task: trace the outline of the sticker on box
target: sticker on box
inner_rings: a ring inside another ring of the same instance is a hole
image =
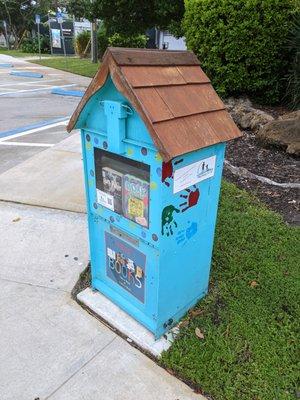
[[[177,169],[174,173],[174,180],[173,193],[179,192],[206,179],[213,177],[215,172],[215,168],[216,156],[212,156],[181,168]]]
[[[123,174],[118,171],[108,167],[102,168],[103,187],[103,191],[113,198],[113,203],[114,209],[112,210],[118,213],[122,215],[122,188]]]
[[[110,209],[110,210],[114,211],[114,200],[113,196],[109,194],[98,189],[96,189],[97,201],[97,203],[105,207]]]
[[[106,256],[106,275],[116,284],[124,289],[138,300],[143,303],[145,302],[145,281],[146,255],[126,242],[107,232],[105,232]]]

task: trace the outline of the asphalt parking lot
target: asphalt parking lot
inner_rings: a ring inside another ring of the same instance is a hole
[[[5,55],[0,55],[0,173],[4,172],[25,160],[65,139],[68,135],[65,129],[68,120],[79,101],[79,97],[57,95],[50,92],[55,88],[66,90],[84,91],[91,79],[33,64],[20,59],[13,58]],[[11,71],[40,73],[44,76],[41,78],[10,75]],[[11,66],[1,67],[1,64],[11,64]]]

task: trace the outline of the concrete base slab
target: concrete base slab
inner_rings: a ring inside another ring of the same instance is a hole
[[[64,147],[64,141],[60,142],[59,147],[55,146],[47,150],[41,152],[20,164],[8,170],[0,175],[0,200],[8,201],[52,208],[77,212],[85,212],[86,208],[85,203],[83,176],[83,168],[81,159],[80,142],[77,133],[66,139],[66,147]]]
[[[139,346],[156,357],[159,357],[163,352],[169,348],[176,334],[176,327],[166,335],[155,341],[154,335],[148,330],[111,301],[98,291],[94,291],[89,287],[77,295],[77,299],[112,326]]]

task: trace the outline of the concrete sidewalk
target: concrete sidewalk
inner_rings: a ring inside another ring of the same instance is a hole
[[[191,389],[161,368],[90,315],[71,299],[70,292],[78,277],[79,272],[87,265],[88,257],[85,214],[0,202],[0,233],[1,239],[0,254],[1,264],[0,279],[1,283],[0,344],[0,400],[32,400],[36,399],[67,400],[133,400],[142,398],[146,400],[189,400],[202,398],[202,396],[194,394]]]
[[[83,169],[81,157],[81,152],[80,137],[79,133],[75,133],[51,148],[43,151],[3,173],[0,176],[0,200],[71,211],[80,212],[85,212],[85,203],[83,177]]]
[[[0,400],[99,400],[177,400],[204,399],[201,395],[197,395],[187,386],[168,373],[147,357],[89,314],[70,298],[70,292],[89,259],[86,219],[83,190],[81,156],[79,134],[75,134],[59,144],[40,153],[0,175],[0,200],[0,226],[0,267],[1,294],[0,309]],[[7,201],[14,201],[24,204],[15,204]],[[72,212],[60,210],[82,211]]]

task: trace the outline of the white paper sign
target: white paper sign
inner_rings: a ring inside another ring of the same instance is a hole
[[[181,168],[180,168],[174,172],[174,178],[173,193],[176,193],[185,189],[199,182],[214,176],[215,168],[216,156],[212,156]]]
[[[97,201],[97,203],[105,207],[110,209],[110,210],[114,211],[114,200],[113,196],[109,194],[98,189],[96,189]]]

